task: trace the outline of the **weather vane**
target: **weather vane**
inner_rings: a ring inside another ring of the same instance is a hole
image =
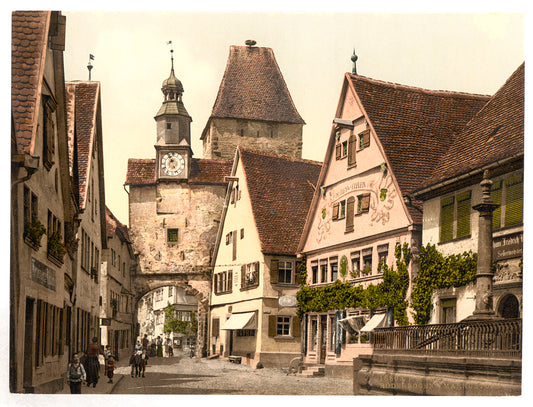
[[[91,81],[91,71],[93,67],[91,63],[91,60],[94,60],[95,58],[93,54],[89,54],[89,61],[87,67],[87,68],[89,72],[89,81]]]

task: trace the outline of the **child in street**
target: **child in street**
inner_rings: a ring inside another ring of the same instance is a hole
[[[69,363],[67,370],[66,381],[69,383],[70,387],[71,394],[81,394],[81,387],[82,381],[86,381],[86,374],[85,370],[83,366],[80,362],[79,356],[76,354],[74,354],[71,363]]]
[[[106,366],[106,370],[107,376],[109,379],[108,383],[113,383],[113,379],[115,366],[115,361],[112,355],[108,355],[110,356],[107,358]]]
[[[142,377],[145,377],[145,369],[147,364],[148,358],[148,354],[147,356],[146,350],[143,349],[141,357],[139,364],[139,375],[142,375]]]
[[[131,377],[134,377],[134,373],[135,371],[135,376],[136,378],[139,374],[139,362],[140,356],[136,354],[136,351],[134,351],[131,356],[129,362],[129,363],[131,366]]]

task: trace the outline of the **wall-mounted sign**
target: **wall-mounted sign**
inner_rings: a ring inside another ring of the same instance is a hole
[[[523,256],[523,234],[524,233],[520,232],[504,236],[493,238],[493,261],[498,261],[513,258],[519,258]]]
[[[34,258],[32,258],[31,265],[31,277],[33,281],[51,290],[56,291],[56,272],[52,269]]]
[[[278,301],[278,305],[281,307],[297,307],[297,300],[296,296],[292,295],[288,295],[286,296],[281,296]]]

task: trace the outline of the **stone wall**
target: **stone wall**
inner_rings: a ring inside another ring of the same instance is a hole
[[[208,130],[203,141],[203,157],[213,159],[226,159],[231,160],[234,158],[235,150],[238,145],[255,150],[269,153],[301,158],[302,154],[302,124],[293,124],[235,119],[228,119],[212,118],[210,122]]]
[[[371,355],[361,355],[354,360],[354,395],[424,395],[447,396],[508,396],[521,394],[522,364],[521,360],[489,357],[426,356],[422,355],[390,354],[375,354]]]

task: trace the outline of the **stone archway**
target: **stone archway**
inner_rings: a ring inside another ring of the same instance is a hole
[[[508,294],[501,298],[498,309],[498,313],[501,317],[506,318],[520,318],[520,305],[518,300],[516,296],[512,294]]]
[[[170,273],[155,273],[149,274],[145,273],[134,275],[133,281],[134,295],[134,307],[138,310],[138,303],[145,295],[156,289],[169,286],[183,288],[187,293],[195,296],[198,303],[198,307],[197,312],[198,316],[197,320],[198,324],[197,345],[198,352],[196,352],[196,357],[202,357],[207,355],[207,328],[209,308],[210,281],[204,277]]]

